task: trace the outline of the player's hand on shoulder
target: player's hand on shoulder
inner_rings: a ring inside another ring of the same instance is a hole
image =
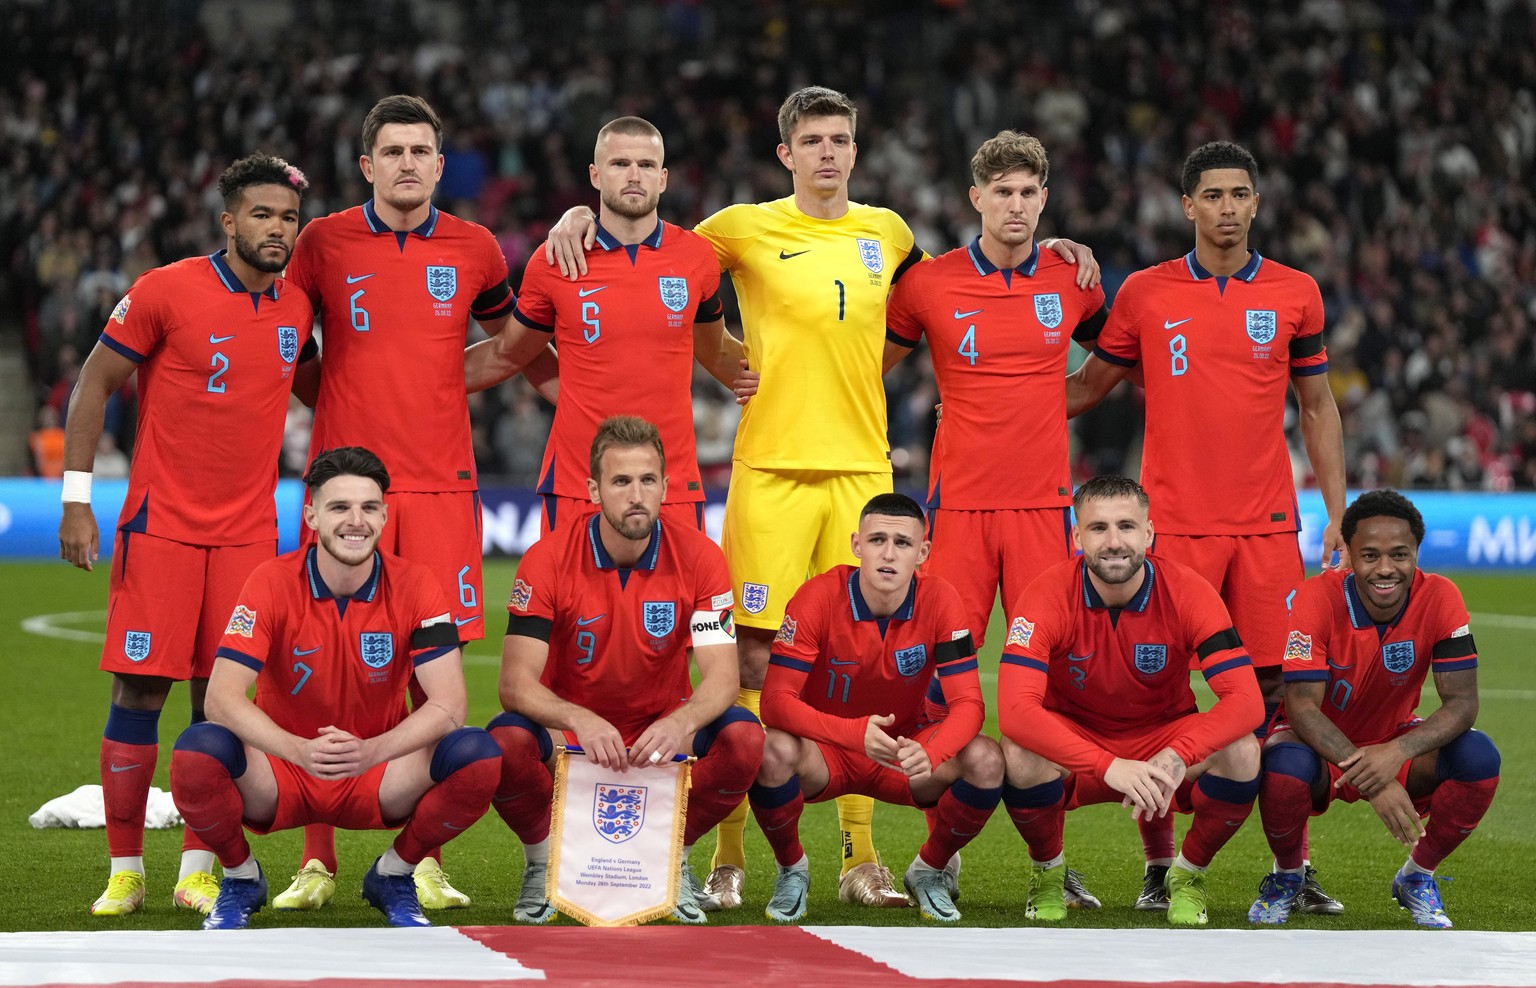
[[[757,394],[761,376],[759,372],[750,369],[748,360],[742,358],[737,376],[733,379],[732,388],[738,405],[746,405],[750,398]]]
[[[630,748],[628,763],[637,766],[668,763],[675,754],[681,753],[685,738],[682,724],[670,714],[651,723]]]
[[[1335,784],[1335,789],[1347,783],[1353,786],[1368,799],[1391,783],[1395,783],[1397,775],[1407,758],[1397,742],[1393,740],[1380,744],[1362,747],[1338,764],[1345,772]]]
[[[1155,816],[1161,818],[1167,811],[1171,793],[1176,788],[1171,777],[1162,769],[1147,762],[1116,757],[1104,773],[1104,782],[1125,797],[1123,804],[1133,808],[1133,819],[1138,820]]]
[[[559,266],[562,276],[574,281],[587,273],[585,251],[590,250],[595,242],[596,219],[589,207],[577,206],[568,210],[549,232],[545,247],[545,258],[547,263]]]
[[[1065,238],[1053,238],[1043,242],[1041,246],[1054,251],[1069,263],[1077,266],[1078,270],[1075,282],[1080,289],[1091,288],[1099,284],[1101,277],[1100,266],[1091,249],[1087,246]]]
[[[622,736],[609,722],[591,711],[586,711],[573,725],[579,743],[585,752],[588,760],[608,770],[625,771],[628,766],[628,758]]]
[[[1366,798],[1395,840],[1409,848],[1415,846],[1424,831],[1422,820],[1410,797],[1402,785],[1394,779],[1387,785],[1382,787],[1375,795]]]
[[[902,772],[906,775],[910,782],[921,783],[931,775],[933,768],[930,757],[921,744],[909,738],[901,737],[897,739],[897,761]]]
[[[83,502],[68,502],[64,504],[59,530],[60,558],[80,569],[91,572],[99,551],[99,536],[98,527],[90,504]]]
[[[867,718],[865,727],[864,748],[866,755],[877,762],[892,768],[899,768],[897,741],[883,730],[894,723],[894,715],[872,715]]]

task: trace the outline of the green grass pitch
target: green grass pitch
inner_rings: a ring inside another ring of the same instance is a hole
[[[106,597],[107,567],[88,575],[56,562],[0,563],[0,681],[6,701],[0,769],[0,861],[8,897],[0,929],[25,930],[194,928],[199,917],[171,906],[181,831],[151,831],[146,838],[149,898],[140,913],[121,919],[92,919],[86,909],[105,884],[107,860],[103,831],[33,830],[26,816],[48,799],[97,780],[98,743],[108,704],[108,677],[96,669]],[[1504,760],[1501,788],[1483,827],[1440,868],[1448,911],[1460,929],[1536,930],[1528,877],[1536,852],[1536,830],[1527,823],[1536,809],[1536,734],[1528,726],[1536,711],[1536,575],[1461,576],[1481,657],[1482,710],[1478,723],[1499,744]],[[1390,878],[1404,856],[1366,805],[1339,805],[1311,826],[1312,857],[1326,888],[1348,906],[1344,917],[1295,917],[1291,928],[1405,928],[1410,924],[1388,897]],[[1140,887],[1140,844],[1127,810],[1103,805],[1074,812],[1067,822],[1068,857],[1106,908],[1069,915],[1072,927],[1160,926],[1162,915],[1135,913],[1129,906]],[[523,862],[516,841],[492,812],[446,850],[446,867],[455,885],[473,897],[471,908],[433,916],[437,922],[458,925],[509,925]],[[1025,926],[1022,904],[1027,852],[1004,814],[998,813],[964,855],[962,924],[984,926]],[[914,910],[871,910],[842,905],[836,898],[838,840],[832,806],[809,807],[801,829],[812,865],[812,898],[807,923],[901,925],[920,922]],[[1211,873],[1211,925],[1242,927],[1258,881],[1271,862],[1255,815],[1216,860]],[[341,872],[336,900],[318,914],[262,912],[253,925],[377,926],[382,920],[357,897],[361,874],[391,838],[385,833],[340,834]],[[476,643],[465,655],[472,723],[484,723],[497,712],[496,684],[501,624],[495,616],[511,585],[512,563],[491,562],[485,572],[492,641]],[[916,810],[883,806],[876,812],[876,842],[898,877],[923,838],[923,819]],[[756,826],[748,830],[749,873],[746,906],[711,918],[714,924],[762,923],[773,863]],[[299,865],[300,834],[293,832],[253,840],[276,894]],[[166,789],[170,744],[187,719],[186,690],[177,687],[163,717],[156,785]],[[1003,631],[996,614],[981,664],[990,707]],[[73,640],[24,630],[42,614],[53,628],[76,631]],[[697,869],[707,871],[712,837],[693,851]],[[1437,706],[1429,686],[1424,710]]]

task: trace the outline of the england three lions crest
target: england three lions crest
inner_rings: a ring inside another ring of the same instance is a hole
[[[1134,651],[1134,664],[1138,672],[1149,675],[1161,672],[1167,665],[1167,646],[1160,644],[1136,644]]]
[[[660,298],[667,309],[675,313],[682,313],[687,306],[689,299],[688,285],[686,279],[677,277],[659,277]]]
[[[294,363],[298,353],[298,331],[296,327],[288,326],[277,326],[279,352],[281,359],[286,363]]]
[[[1246,333],[1255,344],[1267,344],[1274,340],[1277,333],[1277,313],[1273,310],[1246,310]]]
[[[905,677],[914,676],[926,666],[927,660],[926,645],[920,644],[913,647],[895,651],[894,656],[898,673]]]
[[[1389,642],[1383,646],[1381,652],[1384,667],[1391,673],[1398,674],[1406,672],[1413,667],[1416,658],[1414,641]]]
[[[646,633],[655,638],[664,638],[671,634],[675,626],[676,606],[674,601],[644,601],[643,606],[643,622]]]
[[[393,635],[387,632],[362,632],[360,636],[359,648],[362,662],[370,668],[379,669],[389,665],[394,656]]]
[[[150,655],[152,641],[152,632],[130,630],[125,633],[123,649],[125,657],[134,662],[142,662]]]
[[[742,606],[748,613],[755,614],[762,612],[768,604],[769,588],[767,584],[744,582],[742,592]]]
[[[593,824],[598,834],[611,843],[620,844],[639,834],[644,821],[647,787],[619,786],[601,784],[596,787],[593,809]]]
[[[859,238],[856,241],[861,261],[871,273],[878,274],[882,272],[884,266],[882,246],[878,240]]]
[[[1059,292],[1047,294],[1037,294],[1033,296],[1034,308],[1037,319],[1044,328],[1053,329],[1060,325],[1063,319],[1063,309]]]
[[[434,299],[444,302],[450,301],[457,293],[456,266],[426,266],[426,280],[429,293]]]

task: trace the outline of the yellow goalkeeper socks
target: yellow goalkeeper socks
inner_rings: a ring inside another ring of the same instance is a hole
[[[744,842],[744,829],[749,810],[748,801],[744,798],[717,827],[717,844],[711,864],[711,870],[727,865],[745,869]],[[736,704],[760,717],[760,691],[741,687]]]
[[[871,797],[851,794],[836,798],[843,849],[841,874],[845,874],[851,869],[863,863],[876,861],[876,854],[872,839],[872,824],[874,801]]]

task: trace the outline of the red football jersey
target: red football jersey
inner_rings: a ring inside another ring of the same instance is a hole
[[[550,651],[541,681],[558,696],[603,716],[629,741],[692,695],[687,652],[692,637],[690,620],[696,611],[729,612],[733,606],[732,586],[721,549],[701,532],[655,524],[645,554],[633,568],[617,568],[599,537],[600,514],[581,524],[567,525],[531,546],[519,565],[510,599],[508,633],[548,641]]]
[[[299,235],[287,278],[307,294],[321,317],[322,371],[311,445],[311,457],[328,448],[363,444],[381,458],[391,474],[391,491],[430,492],[472,490],[477,487],[463,366],[469,319],[490,321],[509,313],[514,305],[505,258],[492,234],[483,227],[432,208],[427,221],[409,233],[396,233],[384,225],[370,203],[311,221]]]
[[[1308,580],[1298,590],[1291,611],[1291,625],[1283,665],[1284,681],[1313,681],[1326,683],[1322,712],[1357,746],[1380,743],[1394,736],[1398,727],[1412,719],[1427,675],[1477,668],[1477,654],[1463,597],[1453,582],[1441,576],[1416,570],[1402,609],[1391,622],[1381,625],[1374,623],[1358,593],[1355,573],[1330,570]]]
[[[1102,735],[1132,734],[1198,712],[1189,681],[1190,658],[1195,657],[1218,702],[1195,720],[1186,734],[1171,745],[1192,766],[1261,724],[1264,707],[1251,662],[1216,591],[1196,571],[1171,560],[1144,562],[1144,583],[1130,603],[1119,609],[1107,607],[1091,582],[1081,557],[1051,567],[1030,584],[1014,607],[999,673],[999,726],[1014,742],[1071,770],[1103,772],[1114,756],[1063,726],[1066,721]]]
[[[311,334],[312,317],[308,300],[280,278],[264,293],[246,291],[221,252],[183,260],[144,273],[115,308],[99,340],[138,365],[139,411],[128,491],[118,525],[123,528],[198,546],[242,545],[277,540],[274,488],[293,369]]]
[[[599,226],[594,250],[587,254],[588,273],[573,283],[545,261],[543,247],[534,250],[527,265],[514,314],[525,326],[552,333],[559,356],[560,397],[544,455],[538,492],[586,499],[591,443],[602,420],[621,414],[638,415],[657,425],[668,457],[667,503],[703,501],[704,494],[697,464],[691,386],[694,357],[693,324],[720,320],[724,310],[719,298],[720,269],[712,247],[701,236],[661,221],[652,235],[639,245],[625,247]]]
[[[803,737],[862,752],[868,716],[893,714],[896,722],[883,729],[892,737],[912,737],[919,728],[926,688],[936,673],[950,712],[925,748],[935,767],[953,756],[978,735],[985,717],[975,651],[958,593],[940,577],[915,576],[903,605],[890,618],[876,618],[859,588],[859,567],[844,564],[810,579],[793,594],[774,644],[760,703],[764,724]]]
[[[316,562],[317,548],[287,553],[258,567],[247,580],[216,655],[237,662],[258,671],[255,703],[281,728],[301,737],[316,737],[320,729],[330,724],[361,738],[378,737],[406,718],[407,685],[414,668],[458,648],[458,637],[440,584],[428,569],[400,557],[376,552],[373,574],[352,598],[336,598],[321,578]]]
[[[1232,277],[1214,277],[1200,267],[1193,253],[1132,274],[1120,290],[1094,352],[1100,358],[1122,366],[1141,366],[1148,400],[1141,480],[1151,499],[1153,521],[1160,532],[1189,535],[1250,535],[1297,531],[1298,523],[1292,468],[1283,426],[1289,378],[1326,373],[1328,363],[1322,337],[1324,317],[1320,292],[1312,277],[1252,252],[1249,263]]]
[[[894,288],[887,309],[888,340],[912,348],[926,335],[944,409],[935,439],[930,476],[930,506],[966,510],[1062,507],[1072,502],[1064,378],[1074,329],[1104,306],[1102,288],[1080,289],[1075,285],[1076,267],[1037,245],[1027,263],[1002,272],[983,256],[979,237],[967,246],[914,266]],[[1019,470],[997,470],[1000,460],[1016,464]]]

